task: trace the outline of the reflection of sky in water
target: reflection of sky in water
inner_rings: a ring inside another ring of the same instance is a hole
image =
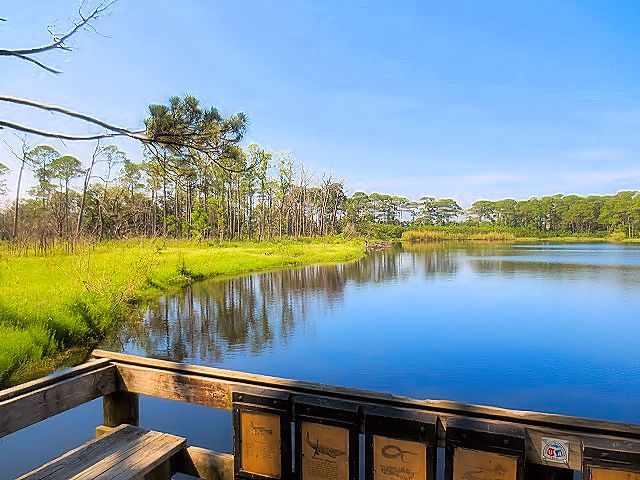
[[[145,313],[142,326],[124,328],[106,347],[122,349],[129,353],[321,382],[353,386],[415,396],[632,421],[640,420],[636,406],[640,400],[640,365],[638,352],[640,327],[635,316],[640,306],[640,248],[611,245],[478,245],[447,245],[381,253],[352,264],[305,268],[254,275],[222,281],[203,282],[182,293],[162,298]]]
[[[405,394],[421,398],[439,398],[640,423],[640,323],[640,247],[611,245],[476,245],[441,245],[402,252],[383,252],[349,265],[313,267],[200,283],[182,293],[161,298],[147,309],[142,322],[132,322],[105,343],[104,348],[200,364]],[[0,478],[12,478],[92,438],[95,426],[103,419],[99,400],[0,439]],[[140,404],[141,426],[186,436],[191,444],[231,452],[231,420],[228,412],[142,396]],[[23,453],[27,445],[39,445],[26,457]]]

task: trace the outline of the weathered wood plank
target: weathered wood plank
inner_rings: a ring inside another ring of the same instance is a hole
[[[219,409],[231,410],[232,406],[231,394],[234,383],[196,375],[178,374],[174,372],[145,367],[116,364],[119,370],[122,387],[129,392],[212,407]]]
[[[0,438],[16,431],[92,400],[115,391],[117,371],[116,367],[109,363],[99,368],[87,371],[55,383],[48,383],[43,387],[27,391],[19,395],[13,395],[8,399],[0,402]]]
[[[99,358],[111,358],[118,368],[123,380],[122,388],[128,391],[178,400],[224,409],[230,409],[230,392],[236,386],[256,386],[298,393],[312,394],[363,402],[410,408],[417,408],[444,416],[448,415],[463,415],[477,418],[490,419],[566,431],[615,435],[630,438],[640,438],[640,425],[589,419],[561,415],[474,405],[442,400],[418,400],[389,394],[246,373],[140,357],[99,350],[94,350],[93,355]],[[153,385],[157,380],[160,385]]]
[[[234,476],[234,459],[233,455],[220,453],[207,449],[193,446],[189,446],[176,454],[171,461],[171,472],[174,474],[179,472],[206,480],[233,480]],[[99,437],[115,430],[115,428],[101,425],[96,428],[96,437]],[[149,480],[148,474],[145,480]]]
[[[17,385],[0,391],[0,402],[31,392],[79,375],[83,373],[103,367],[111,363],[109,358],[104,358],[100,359],[94,359],[72,368],[68,369],[34,380]]]
[[[131,471],[137,472],[135,478],[139,478],[153,472],[155,469],[171,459],[176,453],[186,448],[186,439],[169,434],[163,433],[153,443],[149,444],[147,448],[137,450],[125,461],[121,462],[114,468],[110,470],[103,475],[94,477],[98,479],[125,480],[132,478]]]
[[[109,455],[97,462],[93,462],[89,461],[81,472],[72,477],[75,480],[90,480],[101,477],[110,478],[109,474],[121,464],[128,466],[128,458],[139,451],[144,451],[160,438],[161,433],[147,430],[136,427],[127,426],[126,429],[134,429],[141,433],[129,442],[124,442],[115,450]],[[107,439],[111,434],[107,434],[99,439]],[[132,468],[131,471],[136,471]]]
[[[97,438],[86,443],[45,464],[38,468],[20,477],[19,480],[36,480],[46,478],[53,478],[64,471],[70,477],[79,473],[86,467],[81,460],[91,457],[97,462],[113,453],[123,440],[128,440],[132,438],[136,435],[142,435],[143,431],[126,429],[126,424],[110,430],[104,438]]]
[[[214,452],[210,450],[198,447],[190,446],[188,448],[174,457],[172,461],[173,465],[172,471],[182,473],[206,480],[233,480],[234,476],[234,459],[233,455]]]
[[[172,457],[186,447],[186,439],[172,435],[143,429],[127,425],[121,425],[120,427],[110,428],[108,433],[85,444],[55,460],[22,477],[21,480],[55,480],[70,479],[79,480],[102,479],[121,479],[142,478],[146,476],[162,475],[170,471]]]

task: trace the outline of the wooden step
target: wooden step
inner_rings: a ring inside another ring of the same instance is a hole
[[[81,446],[21,477],[19,479],[68,480],[111,479],[124,480],[144,477],[158,472],[176,454],[186,448],[186,439],[168,434],[144,429],[128,425],[121,425],[112,431]]]

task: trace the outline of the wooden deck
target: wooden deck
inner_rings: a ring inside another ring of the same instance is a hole
[[[183,445],[172,457],[166,476],[179,472],[206,479],[246,478],[252,480],[269,478],[311,480],[320,467],[305,471],[305,453],[311,445],[314,461],[325,452],[331,452],[331,461],[347,452],[349,460],[336,480],[356,480],[359,464],[363,457],[368,480],[388,479],[434,480],[436,462],[444,464],[446,480],[457,480],[464,477],[461,461],[473,463],[476,472],[499,459],[501,476],[485,477],[502,480],[571,480],[575,471],[580,471],[586,480],[611,479],[640,480],[640,425],[436,400],[421,400],[374,392],[177,363],[96,350],[92,361],[70,370],[0,392],[0,437],[96,398],[103,397],[104,425],[97,428],[98,433],[108,432],[123,424],[138,425],[138,394],[147,395],[233,411],[234,431],[234,456]],[[374,450],[381,438],[396,439],[409,445],[422,446],[426,465],[420,465],[410,472],[404,464],[378,466]],[[248,453],[255,456],[256,445],[244,445],[247,435],[263,438],[278,432],[276,446],[260,446],[261,455],[271,455],[261,475],[254,472],[262,467],[248,461]],[[321,445],[318,435],[325,426],[346,432],[345,443],[331,448]],[[112,460],[131,458],[114,450]],[[364,451],[357,439],[359,435],[365,435]],[[392,473],[380,478],[380,471]],[[269,423],[259,426],[256,419]],[[273,458],[280,451],[282,458]]]
[[[92,479],[111,480],[128,480],[134,478],[145,478],[149,480],[156,478],[165,478],[169,476],[171,459],[186,447],[186,439],[169,434],[151,431],[128,425],[122,425],[105,434],[21,477],[20,480],[88,480]]]

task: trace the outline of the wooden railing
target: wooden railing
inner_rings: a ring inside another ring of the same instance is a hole
[[[318,478],[357,479],[362,460],[367,479],[409,480],[434,479],[439,458],[448,480],[571,479],[577,470],[590,480],[640,480],[640,425],[465,404],[451,401],[420,400],[381,393],[178,363],[97,350],[93,360],[70,370],[5,390],[0,392],[0,437],[4,436],[96,398],[103,397],[104,425],[97,429],[98,434],[123,423],[137,425],[139,420],[139,394],[234,411],[234,457],[191,446],[173,464],[173,470],[209,479],[234,478],[262,479],[271,478],[313,480]],[[364,434],[364,445],[358,440]]]

